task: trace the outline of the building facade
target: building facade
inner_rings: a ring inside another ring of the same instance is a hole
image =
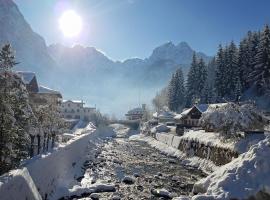
[[[75,100],[63,100],[60,107],[61,114],[63,118],[70,119],[77,119],[88,120],[90,119],[92,114],[94,113],[96,109],[91,107],[84,107],[84,102],[80,100],[79,101]]]
[[[16,73],[19,75],[26,86],[27,90],[29,94],[29,100],[31,104],[31,105],[35,106],[46,105],[52,105],[58,107],[58,106],[62,100],[62,96],[60,92],[49,88],[44,86],[39,85],[36,77],[35,73],[31,72],[26,72],[20,71]]]
[[[126,115],[125,113],[125,115],[128,120],[141,120],[143,117],[146,111],[146,105],[144,104],[142,104],[142,107],[135,108],[128,111]]]

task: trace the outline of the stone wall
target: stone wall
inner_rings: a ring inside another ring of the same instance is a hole
[[[179,136],[174,135],[165,133],[156,133],[155,138],[159,141],[173,147],[174,148],[178,149],[183,152],[188,156],[196,156],[205,159],[213,161],[217,166],[223,165],[230,162],[232,159],[238,157],[238,153],[230,149],[216,146],[205,145],[205,144],[199,142],[199,141],[184,139]]]

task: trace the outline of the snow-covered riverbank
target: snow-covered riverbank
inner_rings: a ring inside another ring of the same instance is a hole
[[[141,134],[130,137],[130,140],[140,140],[145,141],[152,146],[168,155],[177,157],[182,160],[183,163],[198,167],[209,173],[209,176],[199,181],[195,184],[193,192],[198,195],[190,196],[184,196],[176,199],[189,200],[187,199],[197,200],[230,199],[246,199],[265,200],[270,199],[270,183],[269,170],[270,163],[268,158],[270,154],[270,139],[268,135],[252,135],[241,140],[237,141],[233,140],[229,141],[222,141],[216,133],[206,133],[203,131],[191,131],[191,132],[181,137],[175,137],[167,133],[156,133],[156,139],[152,137],[143,135]],[[236,151],[240,154],[238,158],[234,158],[232,161],[225,165],[220,167],[216,166],[210,161],[196,157],[193,154],[189,155],[179,150],[180,138],[189,143],[193,141],[198,142],[201,144],[211,146],[218,148],[226,148],[232,151]]]
[[[0,188],[1,200],[35,199],[57,199],[57,196],[61,196],[62,193],[74,184],[74,180],[82,174],[81,166],[90,152],[88,148],[94,149],[96,144],[102,139],[107,137],[111,137],[114,133],[111,128],[102,127],[96,130],[94,127],[89,125],[81,131],[81,134],[76,136],[65,144],[60,146],[52,152],[35,157],[25,163],[22,169],[14,170],[4,175],[0,179]]]

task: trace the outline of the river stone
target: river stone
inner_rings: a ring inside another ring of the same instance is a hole
[[[136,178],[140,177],[140,174],[136,173],[135,173],[132,175]]]
[[[120,200],[122,199],[118,196],[113,196],[111,200]]]
[[[96,193],[92,193],[89,197],[93,200],[99,200],[99,195]]]
[[[134,184],[135,182],[134,178],[133,178],[129,176],[125,176],[122,181],[123,183],[128,184]]]
[[[179,176],[173,176],[172,179],[172,181],[176,181],[175,182],[181,179],[180,178]]]
[[[172,196],[170,192],[169,192],[165,189],[151,189],[151,194],[157,197],[162,197],[166,199],[172,199]]]

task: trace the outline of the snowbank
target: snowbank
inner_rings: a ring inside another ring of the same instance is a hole
[[[94,128],[90,123],[86,128],[81,131],[80,135],[77,135],[65,144],[47,154],[37,156],[27,161],[24,165],[25,169],[21,170],[19,169],[16,176],[10,177],[9,181],[5,181],[5,177],[0,179],[0,199],[2,200],[2,194],[9,195],[9,193],[20,194],[20,198],[13,198],[16,199],[26,199],[29,195],[29,199],[41,199],[40,195],[44,199],[58,199],[64,194],[68,193],[68,188],[71,188],[77,184],[76,178],[82,175],[83,172],[81,167],[86,158],[90,156],[92,150],[95,150],[96,145],[101,139],[114,136],[115,134],[111,128],[106,127],[102,127],[96,130]],[[25,185],[20,192],[20,187],[24,184]],[[36,191],[39,191],[40,196],[38,196]],[[25,184],[25,181],[29,185]],[[11,184],[12,188],[9,187]]]
[[[266,195],[269,194],[268,199],[270,198],[270,161],[269,157],[270,153],[270,139],[269,137],[264,140],[252,146],[249,151],[241,155],[236,159],[226,165],[225,165],[204,179],[201,180],[195,184],[194,188],[194,192],[204,192],[205,194],[201,195],[197,195],[192,198],[193,200],[216,199],[246,199],[252,196],[259,197],[257,196],[262,194]]]
[[[20,199],[37,200],[41,200],[41,197],[33,181],[26,168],[22,168],[24,169],[14,170],[0,177],[0,199],[3,200],[16,200]]]

